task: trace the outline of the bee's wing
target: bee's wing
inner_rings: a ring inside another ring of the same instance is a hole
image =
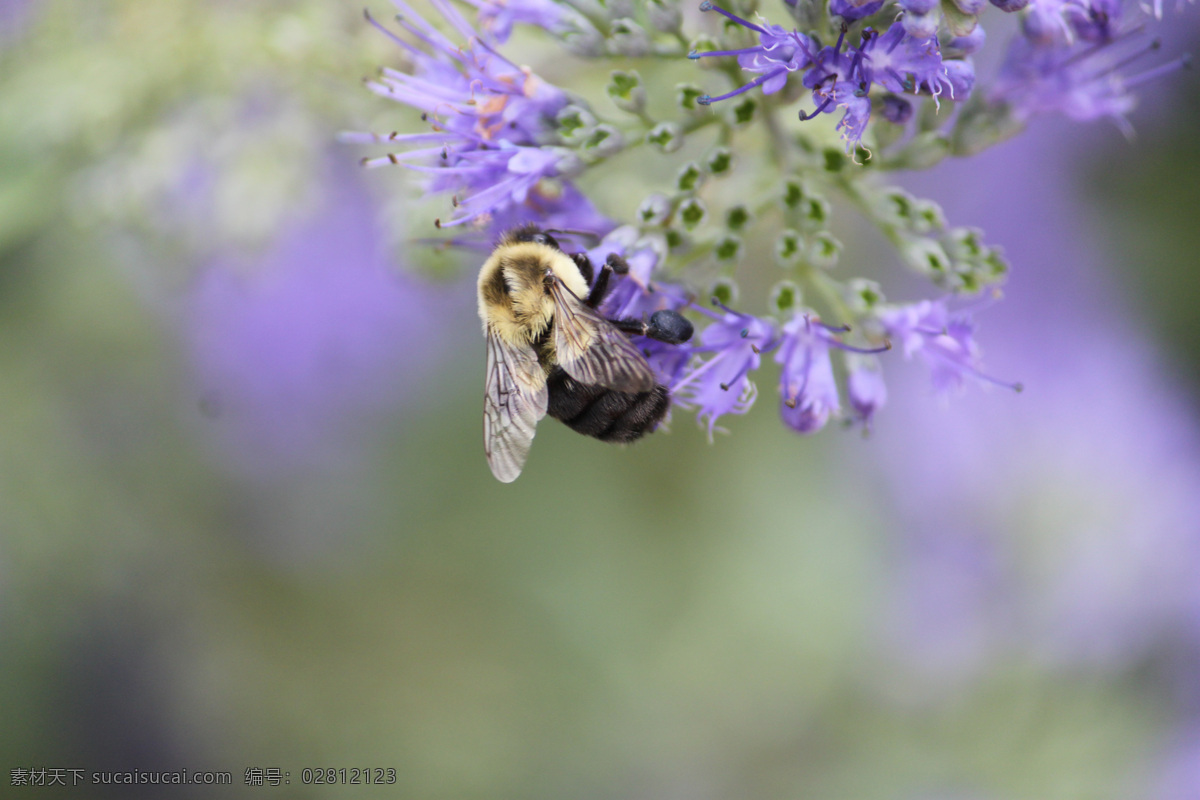
[[[631,393],[651,391],[657,383],[656,378],[646,359],[627,336],[587,306],[560,281],[555,280],[551,291],[555,302],[554,337],[557,361],[567,374],[581,383]]]
[[[484,422],[484,444],[489,465],[495,477],[506,484],[513,481],[520,475],[536,431],[536,424],[547,413],[548,393],[544,372],[533,349],[528,347],[514,347],[495,334],[489,326],[487,333],[487,375],[485,385]]]

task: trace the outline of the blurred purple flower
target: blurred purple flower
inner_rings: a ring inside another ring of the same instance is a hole
[[[935,390],[941,393],[961,388],[967,376],[1020,391],[1022,385],[1003,382],[986,374],[982,370],[979,348],[974,338],[974,324],[965,312],[950,313],[946,299],[882,308],[875,314],[887,337],[901,344],[906,358],[919,353],[929,366]]]
[[[286,226],[266,252],[254,256],[231,254],[215,260],[199,275],[186,303],[185,324],[202,410],[244,466],[271,471],[325,459],[379,413],[416,398],[421,379],[444,341],[445,318],[453,308],[450,296],[401,273],[389,260],[386,244],[376,223],[377,210],[355,174],[328,175],[323,187],[324,207]]]
[[[962,674],[1015,647],[1040,659],[1097,667],[1129,666],[1162,651],[1182,635],[1200,643],[1200,539],[1200,431],[1142,336],[1109,297],[1092,266],[1104,260],[1091,246],[1098,238],[1074,212],[1080,204],[1069,192],[1063,148],[1080,149],[1076,132],[1043,128],[974,158],[970,164],[949,163],[912,183],[965,215],[987,215],[990,234],[1007,242],[1013,263],[1039,264],[1039,269],[1018,271],[1005,313],[994,316],[993,361],[1018,364],[1032,389],[1017,402],[997,395],[972,394],[941,410],[929,409],[910,390],[893,392],[891,423],[878,430],[884,469],[901,521],[898,577],[887,615],[888,637],[899,654],[940,678]],[[965,188],[978,179],[988,183],[986,197]],[[921,336],[919,321],[907,326]]]
[[[1134,88],[1180,69],[1190,62],[1186,55],[1144,70],[1133,66],[1161,48],[1159,39],[1132,49],[1128,45],[1136,43],[1140,29],[1119,31],[1123,13],[1121,0],[1039,0],[1024,16],[1023,36],[1014,37],[992,91],[991,99],[1005,102],[1019,121],[1040,113],[1057,112],[1081,122],[1109,116],[1128,136],[1133,132],[1124,116],[1135,106]]]
[[[0,46],[15,40],[22,35],[29,24],[32,16],[34,3],[30,0],[0,0]]]
[[[878,357],[871,356],[847,354],[847,392],[850,405],[856,422],[861,422],[865,429],[870,430],[874,416],[887,402],[887,391]]]
[[[1200,723],[1182,732],[1170,746],[1163,772],[1159,778],[1157,790],[1152,796],[1156,800],[1195,800],[1200,783]]]
[[[510,36],[514,24],[524,24],[536,26],[558,35],[579,31],[594,33],[594,29],[584,16],[568,6],[549,0],[463,0],[478,9],[479,24],[499,42],[506,42]]]

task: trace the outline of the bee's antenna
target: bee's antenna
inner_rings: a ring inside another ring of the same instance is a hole
[[[483,251],[491,249],[486,241],[460,237],[442,238],[422,237],[406,240],[411,244],[415,245],[430,246],[444,250],[452,248],[460,248],[472,250]]]
[[[545,233],[560,234],[576,236],[583,238],[589,242],[592,247],[596,246],[601,242],[601,237],[594,232],[569,229],[544,229]]]

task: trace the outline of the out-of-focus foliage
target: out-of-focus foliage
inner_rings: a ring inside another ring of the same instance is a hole
[[[983,320],[998,338],[997,365],[1028,381],[1026,395],[967,393],[943,413],[914,384],[876,436],[791,437],[768,414],[744,418],[712,447],[685,417],[633,448],[615,449],[547,423],[522,480],[502,487],[487,472],[479,439],[483,360],[471,286],[429,287],[406,275],[393,240],[423,236],[397,180],[353,169],[359,153],[332,145],[336,130],[393,125],[357,80],[396,54],[343,2],[129,2],[29,2],[0,38],[0,701],[0,781],[7,797],[164,797],[161,787],[9,788],[11,768],[231,770],[234,796],[885,798],[1190,798],[1196,790],[1200,602],[1179,574],[1196,560],[1196,408],[1181,401],[1146,328],[1103,288],[1107,268],[1129,288],[1172,286],[1157,297],[1195,295],[1194,259],[1185,243],[1103,257],[1077,246],[1106,219],[1082,204],[1056,151],[1078,150],[1078,127],[1044,130],[1022,150],[998,150],[966,190],[960,172],[932,176],[921,188],[943,203],[1008,204],[995,230],[1020,225],[1020,209],[1043,197],[1055,221],[1010,250],[1016,269],[1009,302]],[[1173,146],[1136,151],[1116,136],[1089,146],[1093,163],[1134,162],[1107,200],[1153,242],[1190,242],[1195,228],[1182,208],[1197,144],[1181,134]],[[395,787],[300,786],[304,767],[396,767]],[[1150,141],[1188,118],[1185,101],[1138,125]],[[288,770],[290,787],[244,787],[247,766]],[[842,262],[873,257],[870,236],[847,229]],[[1195,324],[1173,323],[1169,339],[1184,362]],[[530,62],[578,65],[529,42]]]

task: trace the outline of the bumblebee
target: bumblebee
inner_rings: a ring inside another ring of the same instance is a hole
[[[567,254],[550,232],[530,223],[507,231],[482,267],[478,278],[478,307],[487,346],[484,416],[484,444],[489,466],[497,479],[508,484],[520,475],[539,422],[547,413],[580,433],[608,442],[632,442],[657,427],[671,404],[668,389],[658,383],[649,363],[628,337],[639,334],[674,345],[690,340],[693,330],[691,323],[675,311],[659,310],[646,320],[605,318],[596,310],[608,293],[611,275],[628,273],[628,264],[614,252],[597,272],[585,253]]]

